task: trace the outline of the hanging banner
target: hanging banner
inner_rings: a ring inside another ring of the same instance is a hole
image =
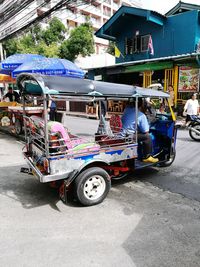
[[[178,91],[181,92],[195,92],[199,91],[199,70],[198,68],[186,67],[179,67],[179,84]]]

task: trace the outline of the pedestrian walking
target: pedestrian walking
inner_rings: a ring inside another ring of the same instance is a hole
[[[185,124],[187,127],[187,123],[191,120],[191,116],[197,116],[199,113],[199,104],[197,98],[197,94],[195,93],[194,92],[191,96],[191,98],[187,100],[187,101],[184,107],[183,115],[187,114],[186,115],[186,120]]]

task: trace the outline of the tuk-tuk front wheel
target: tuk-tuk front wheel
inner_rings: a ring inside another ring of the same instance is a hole
[[[111,186],[111,182],[109,174],[103,169],[98,167],[92,167],[81,172],[75,180],[75,190],[76,196],[80,203],[85,206],[89,206],[98,204],[103,201],[106,197],[109,191]]]

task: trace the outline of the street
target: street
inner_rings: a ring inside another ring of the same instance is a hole
[[[96,206],[88,207],[82,207],[75,202],[71,202],[65,205],[59,200],[57,192],[46,184],[41,184],[32,176],[20,173],[20,166],[26,166],[20,150],[24,147],[22,142],[4,133],[0,133],[0,203],[1,217],[0,240],[1,244],[0,251],[0,266],[37,266],[102,267],[130,267],[199,267],[200,257],[200,158],[199,154],[200,148],[200,143],[194,141],[190,138],[187,130],[182,129],[178,131],[177,148],[177,156],[172,166],[165,168],[149,168],[135,173],[126,180],[113,182],[111,190],[104,202]],[[65,117],[65,125],[74,133],[83,135],[86,128],[88,136],[97,129],[97,121],[73,117]]]

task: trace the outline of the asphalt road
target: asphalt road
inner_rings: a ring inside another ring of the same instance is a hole
[[[0,222],[0,266],[70,266],[104,267],[122,266],[127,267],[131,266],[144,267],[199,267],[200,257],[200,174],[200,144],[191,140],[186,130],[180,130],[178,134],[177,147],[177,156],[172,166],[168,168],[150,168],[136,173],[131,177],[123,181],[113,183],[112,188],[106,200],[99,205],[91,207],[81,207],[76,203],[72,202],[65,205],[58,199],[57,192],[46,185],[40,183],[31,176],[19,172],[21,166],[25,166],[21,153],[23,144],[14,138],[4,134],[0,133],[0,209],[1,213]],[[97,128],[96,121],[70,117],[65,120],[67,125],[74,133],[84,134],[86,128],[88,137]]]

